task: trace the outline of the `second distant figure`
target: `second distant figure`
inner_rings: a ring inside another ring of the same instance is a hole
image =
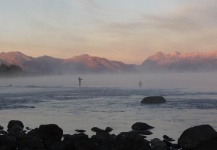
[[[81,87],[81,80],[83,80],[80,76],[78,79],[79,83],[79,87]]]

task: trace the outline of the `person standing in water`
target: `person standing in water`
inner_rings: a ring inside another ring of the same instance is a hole
[[[81,80],[83,80],[80,76],[78,79],[79,83],[79,87],[81,87]]]
[[[140,87],[142,87],[142,83],[140,79],[139,86]]]

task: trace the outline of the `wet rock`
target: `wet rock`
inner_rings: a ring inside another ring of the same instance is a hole
[[[0,135],[0,150],[12,150],[16,149],[17,146],[16,139],[14,136],[2,135]]]
[[[8,128],[8,132],[11,132],[11,130],[16,131],[22,131],[24,127],[23,123],[21,121],[17,120],[12,120],[10,121],[9,122],[7,128]]]
[[[203,142],[211,139],[215,137],[216,137],[216,131],[209,125],[202,125],[198,126],[192,127],[184,131],[178,140],[178,144],[183,148],[186,149],[193,149],[198,145]]]
[[[139,131],[144,130],[148,130],[153,128],[155,128],[145,123],[140,122],[136,122],[138,123],[133,124],[131,128],[134,130]]]
[[[47,125],[40,125],[39,129],[38,130],[39,135],[44,142],[45,143],[45,147],[48,148],[49,148],[49,145],[50,147],[53,143],[61,141],[62,136],[63,134],[63,130],[58,126],[54,124],[49,124]]]
[[[118,137],[115,138],[114,145],[114,149],[117,150],[144,150],[142,149],[146,150],[150,150],[151,148],[148,141],[143,138],[144,137],[136,133],[132,132],[123,132],[116,136]]]
[[[154,150],[168,150],[168,147],[165,142],[164,142],[157,138],[156,138],[152,140],[151,141],[151,145],[153,149]]]
[[[160,96],[149,96],[151,97],[146,97],[140,102],[143,104],[157,104],[166,103],[166,101],[164,97]]]

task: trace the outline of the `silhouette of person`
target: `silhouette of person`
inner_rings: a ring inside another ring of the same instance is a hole
[[[78,79],[79,83],[79,87],[81,87],[81,80],[83,80],[80,76]]]
[[[142,87],[142,82],[140,80],[139,85],[139,87]]]

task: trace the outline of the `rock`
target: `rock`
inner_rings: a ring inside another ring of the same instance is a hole
[[[143,138],[144,137],[136,133],[132,132],[123,132],[121,133],[115,138],[114,145],[115,150],[144,150],[142,149],[146,150],[150,150],[151,148],[148,141]]]
[[[25,128],[28,130],[33,130],[31,128],[27,127]]]
[[[16,128],[12,130],[17,131],[21,130],[22,131],[24,127],[23,123],[21,121],[17,120],[13,120],[9,121],[7,128],[8,126],[8,132],[10,132],[13,127]],[[18,130],[18,128],[19,128],[19,129]]]
[[[81,134],[67,135],[65,135],[64,138],[63,142],[65,143],[64,146],[64,150],[99,150],[99,146],[92,140],[88,138],[88,136],[83,133],[79,133]]]
[[[76,129],[75,131],[79,133],[83,133],[87,131],[84,130]]]
[[[157,104],[166,103],[166,101],[164,97],[160,96],[149,96],[151,97],[146,97],[140,102],[143,104]]]
[[[14,136],[2,135],[0,135],[0,150],[12,150],[16,149],[17,146],[16,139]]]
[[[154,134],[150,131],[146,130],[134,130],[129,132],[134,132],[141,135],[149,135]]]
[[[0,134],[5,135],[7,134],[7,132],[3,130],[0,130]]]
[[[198,126],[192,127],[184,131],[178,140],[178,144],[183,148],[186,149],[192,149],[194,148],[199,144],[210,139],[214,138],[216,135],[216,131],[209,125],[200,125]]]
[[[167,140],[163,140],[166,144],[171,150],[177,150],[182,148],[177,144],[174,144]]]
[[[143,130],[148,130],[153,128],[155,128],[145,123],[140,122],[136,122],[138,123],[133,124],[131,128],[134,130],[140,131]]]
[[[97,132],[96,135],[94,135],[90,138],[97,143],[97,144],[101,146],[106,143],[113,141],[114,141],[115,137],[116,136],[113,136],[106,132]]]
[[[151,145],[153,149],[154,150],[168,150],[168,148],[165,142],[164,142],[157,138],[156,138],[152,140],[151,141]]]
[[[174,141],[175,141],[175,140],[171,138],[166,135],[163,136],[164,140],[171,141],[171,142]]]
[[[38,130],[39,135],[44,142],[45,143],[45,147],[48,148],[49,148],[49,145],[50,147],[53,143],[61,141],[62,136],[63,134],[63,130],[58,126],[54,124],[49,124],[47,125],[40,125],[39,129]]]
[[[210,139],[202,142],[196,146],[193,150],[217,150],[217,137]]]
[[[4,127],[0,125],[0,130],[3,130],[4,128]]]
[[[91,129],[92,131],[97,133],[98,132],[104,132],[106,131],[97,127],[94,127]]]
[[[106,132],[110,133],[113,129],[110,127],[106,127],[105,132]]]
[[[42,139],[36,137],[26,136],[24,139],[20,140],[18,147],[18,149],[31,149],[29,150],[36,149],[44,149],[44,145]]]

